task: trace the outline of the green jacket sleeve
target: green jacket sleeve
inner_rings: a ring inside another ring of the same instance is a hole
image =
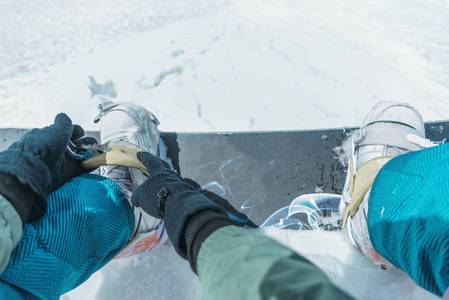
[[[290,249],[280,244],[269,237],[253,235],[244,229],[236,226],[227,226],[217,230],[204,241],[199,252],[197,262],[197,269],[201,284],[203,299],[306,299],[311,300],[332,299],[354,299],[332,284],[323,272],[309,261]]]
[[[18,214],[11,204],[0,194],[0,274],[5,269],[9,261],[11,253],[20,240],[22,233],[22,223],[20,218]]]

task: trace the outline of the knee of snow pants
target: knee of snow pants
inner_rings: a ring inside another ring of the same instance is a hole
[[[225,299],[309,299],[315,300],[326,299],[345,300],[353,298],[335,286],[321,270],[309,261],[292,250],[282,245],[269,237],[253,235],[243,228],[235,226],[226,226],[217,230],[208,237],[203,243],[198,254],[197,265],[198,274],[200,279],[203,299],[212,299],[216,300]]]
[[[58,299],[63,294],[77,287],[108,262],[125,246],[133,231],[135,223],[134,214],[123,192],[117,184],[107,178],[97,175],[87,174],[73,179],[48,196],[48,211],[40,220],[24,225],[22,237],[12,254],[8,266],[0,276],[0,299],[27,299],[31,298]],[[14,294],[15,298],[8,298]]]
[[[449,143],[396,157],[387,163],[379,172],[373,184],[370,196],[367,222],[371,241],[375,249],[380,255],[405,272],[419,285],[429,291],[440,296],[445,292],[449,284],[449,236],[448,232],[449,218]]]

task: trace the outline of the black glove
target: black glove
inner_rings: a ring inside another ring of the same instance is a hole
[[[229,219],[225,210],[221,207],[194,189],[194,187],[184,181],[180,175],[170,169],[167,163],[151,154],[146,152],[139,152],[137,156],[151,176],[139,187],[134,191],[131,200],[133,204],[140,207],[150,215],[157,218],[164,219],[167,233],[175,249],[181,257],[186,258],[189,246],[186,241],[185,232],[187,225],[191,219],[205,211],[210,211],[227,219]]]
[[[90,171],[82,168],[80,162],[71,157],[66,150],[70,139],[76,144],[92,144],[97,142],[94,138],[79,138],[84,135],[84,130],[78,125],[73,126],[69,117],[62,113],[57,115],[53,125],[40,129],[34,129],[27,133],[18,141],[14,143],[5,151],[0,153],[0,193],[8,199],[21,217],[23,223],[36,220],[45,213],[47,205],[46,201],[48,194],[60,187],[71,178]]]

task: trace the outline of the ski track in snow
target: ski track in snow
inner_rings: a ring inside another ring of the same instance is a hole
[[[0,127],[38,127],[50,124],[57,113],[64,111],[77,123],[92,131],[100,128],[92,122],[97,113],[94,101],[89,100],[88,75],[102,82],[111,79],[117,84],[119,100],[130,101],[144,106],[153,111],[161,122],[160,129],[164,131],[216,131],[289,130],[352,126],[359,125],[371,107],[380,100],[408,101],[423,114],[425,120],[449,119],[449,62],[447,55],[449,48],[449,0],[367,0],[317,1],[221,0],[217,1],[197,0],[120,0],[40,1],[22,0],[0,2]],[[377,270],[346,243],[338,233],[280,231],[272,229],[259,230],[254,234],[267,234],[294,248],[320,266],[335,282],[361,299],[437,299],[419,288],[401,272],[394,270],[387,273]],[[201,299],[199,283],[186,262],[179,258],[170,246],[164,246],[140,261],[129,259],[111,262],[79,288],[65,295],[61,299]],[[243,210],[250,211],[252,202],[269,201],[265,199],[252,199]]]

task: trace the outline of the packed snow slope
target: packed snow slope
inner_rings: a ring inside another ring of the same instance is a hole
[[[88,75],[101,82],[111,79],[116,83],[120,100],[129,101],[145,106],[159,116],[162,131],[228,131],[309,129],[359,125],[370,108],[380,100],[408,101],[422,113],[426,121],[449,119],[449,58],[449,0],[344,0],[340,1],[258,0],[78,0],[10,1],[0,0],[0,127],[37,127],[48,125],[59,112],[64,111],[77,123],[88,129],[100,129],[93,121],[97,104],[89,100]],[[437,298],[419,288],[399,270],[379,271],[350,246],[339,233],[259,229],[254,234],[267,234],[298,251],[323,268],[333,281],[359,299],[433,299]],[[125,259],[111,262],[79,288],[65,295],[61,299],[201,299],[199,283],[186,262],[179,258],[170,246],[165,245],[140,261]]]
[[[97,104],[89,101],[90,93],[86,86],[89,75],[101,82],[110,79],[116,81],[120,99],[145,105],[160,117],[162,131],[205,131],[307,129],[358,125],[373,104],[381,100],[407,101],[418,108],[426,120],[447,119],[449,107],[445,102],[449,96],[449,5],[447,0],[401,0],[391,1],[345,0],[341,1],[255,0],[237,1],[227,0],[84,0],[74,1],[52,0],[40,1],[0,1],[0,127],[28,127],[43,126],[57,113],[63,111],[88,129],[99,129],[92,123]]]
[[[400,299],[435,300],[440,298],[420,288],[404,273],[397,269],[391,269],[387,272],[378,269],[361,254],[351,247],[340,232],[308,231],[298,231],[270,228],[253,230],[255,234],[265,234],[292,248],[309,259],[322,269],[331,279],[337,285],[358,299],[369,300],[388,299],[395,300]],[[61,300],[85,300],[89,299],[102,300],[135,300],[159,299],[174,300],[202,300],[199,280],[190,269],[188,262],[182,259],[177,255],[172,246],[164,245],[139,261],[135,261],[131,258],[112,261],[82,285],[71,292],[62,296]]]

